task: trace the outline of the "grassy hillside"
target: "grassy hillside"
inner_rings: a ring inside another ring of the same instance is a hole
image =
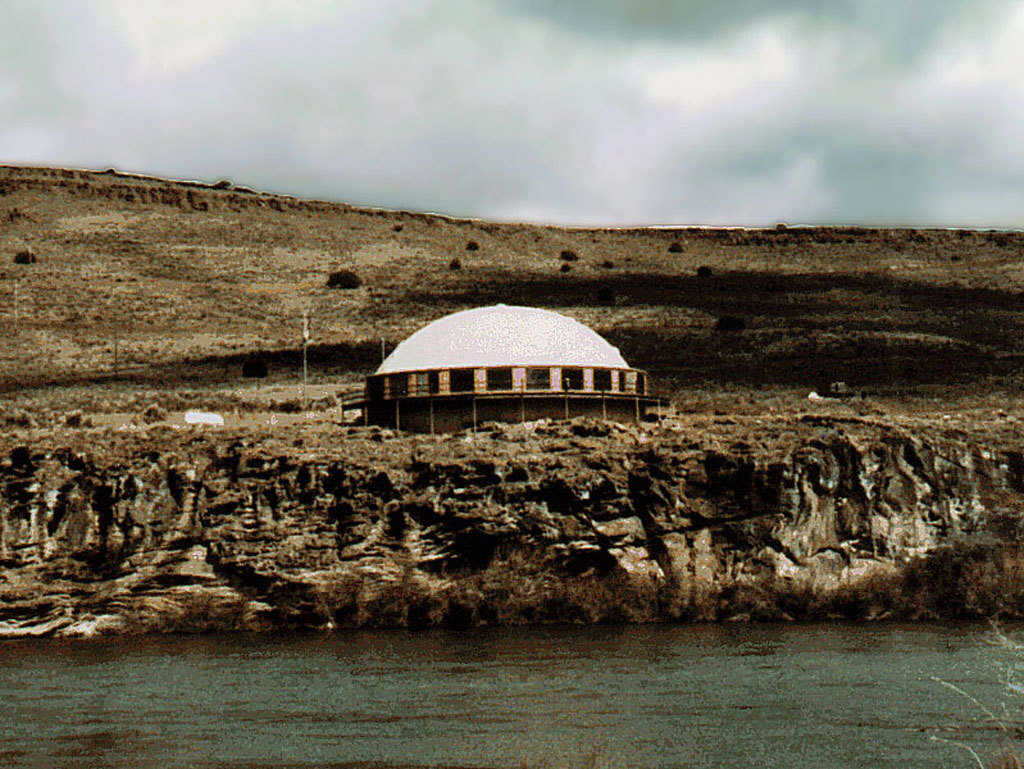
[[[875,393],[961,398],[1017,392],[1024,349],[1024,233],[852,228],[700,229],[579,229],[461,220],[423,214],[367,209],[265,194],[224,184],[210,186],[107,172],[0,167],[0,390],[15,401],[54,387],[70,399],[113,386],[219,388],[239,386],[242,360],[257,353],[270,362],[270,382],[294,379],[302,311],[313,317],[313,379],[351,387],[379,361],[381,337],[389,349],[419,326],[451,311],[500,301],[549,307],[577,318],[616,343],[631,364],[649,369],[666,390],[682,395],[722,392],[800,392],[835,379]],[[363,280],[356,289],[327,288],[330,272],[351,269]]]

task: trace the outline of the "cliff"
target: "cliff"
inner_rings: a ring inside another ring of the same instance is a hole
[[[620,622],[698,619],[771,619],[966,616],[1024,613],[1018,519],[1024,483],[1024,460],[1014,432],[979,444],[963,433],[852,418],[805,417],[693,418],[643,429],[586,421],[497,426],[476,433],[433,438],[325,423],[310,429],[201,432],[158,426],[132,431],[81,429],[36,435],[24,445],[5,445],[0,468],[0,636],[363,626],[455,626],[533,622]]]

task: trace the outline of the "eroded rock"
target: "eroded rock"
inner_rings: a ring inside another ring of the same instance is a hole
[[[901,581],[907,566],[971,537],[988,537],[987,520],[1020,514],[1020,447],[999,451],[943,436],[911,435],[875,425],[800,422],[761,430],[727,423],[699,432],[669,427],[634,429],[588,422],[531,424],[529,431],[509,429],[467,441],[458,436],[430,442],[375,430],[346,428],[300,456],[284,441],[212,436],[172,443],[164,433],[103,458],[69,447],[15,447],[0,466],[0,635],[5,636],[391,625],[803,617],[900,615],[926,616],[944,611],[937,598],[919,605]],[[947,607],[951,614],[979,613],[999,591],[990,590]],[[1015,563],[1003,550],[1002,562],[1008,574]]]

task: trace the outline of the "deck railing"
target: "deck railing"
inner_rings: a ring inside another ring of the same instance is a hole
[[[534,388],[529,386],[529,379],[514,376],[511,387],[489,387],[485,375],[474,379],[475,388],[460,390],[442,389],[440,374],[442,370],[426,372],[409,372],[376,375],[367,380],[367,397],[372,400],[392,400],[400,398],[442,397],[470,395],[503,395],[548,396],[552,395],[621,396],[650,398],[658,396],[650,386],[650,381],[645,372],[633,369],[595,369],[594,371],[616,371],[620,375],[608,381],[618,386],[599,389],[594,386],[593,375],[578,378],[569,388],[564,387],[566,377],[561,378],[562,387]],[[636,379],[627,386],[626,374],[636,374]]]

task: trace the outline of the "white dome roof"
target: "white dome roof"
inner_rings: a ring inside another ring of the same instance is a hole
[[[619,351],[589,328],[573,319],[549,310],[500,304],[450,314],[425,326],[398,345],[377,370],[377,374],[437,368],[512,366],[569,366],[629,368]]]

